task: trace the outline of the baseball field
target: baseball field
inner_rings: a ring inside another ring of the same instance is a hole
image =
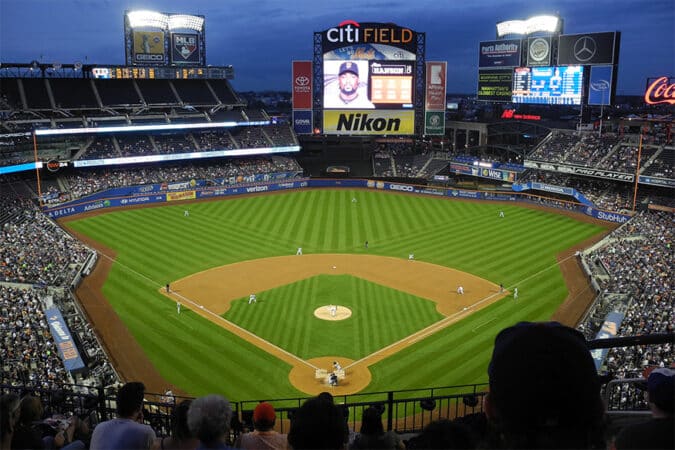
[[[326,391],[326,376],[336,359],[346,371],[334,393],[372,392],[485,382],[493,340],[499,330],[518,321],[556,319],[570,323],[576,321],[593,295],[572,254],[610,231],[607,226],[579,215],[533,207],[435,198],[367,190],[314,189],[212,201],[127,209],[82,215],[63,222],[71,232],[100,251],[96,269],[76,291],[118,370],[126,380],[141,379],[153,393],[169,389],[192,396],[218,392],[233,400],[289,398]],[[257,302],[249,304],[249,294],[256,293]]]

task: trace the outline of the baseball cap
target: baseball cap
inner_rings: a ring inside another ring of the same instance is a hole
[[[493,354],[488,370],[491,397],[498,413],[500,420],[514,427],[520,427],[527,424],[538,426],[573,426],[595,420],[597,415],[602,413],[599,378],[585,339],[579,331],[556,322],[521,322],[503,330],[496,336]]]
[[[253,423],[261,422],[274,423],[276,416],[275,411],[273,407],[270,403],[266,402],[261,402],[255,407],[253,414]]]
[[[346,72],[350,72],[356,75],[357,76],[359,76],[359,72],[358,65],[355,63],[351,61],[346,61],[341,64],[340,67],[339,71],[339,75],[341,75]]]
[[[661,410],[672,413],[674,409],[675,386],[675,371],[669,368],[654,368],[649,371],[646,386],[649,397],[649,401],[655,404]]]

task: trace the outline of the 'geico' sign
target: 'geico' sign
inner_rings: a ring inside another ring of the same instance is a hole
[[[326,39],[332,43],[346,43],[350,44],[359,43],[372,43],[393,45],[398,46],[398,45],[412,43],[414,35],[412,30],[395,26],[391,24],[368,24],[362,28],[359,23],[351,20],[347,20],[339,23],[337,27],[326,30]]]
[[[338,134],[345,135],[349,134],[360,135],[410,135],[414,134],[414,111],[408,110],[403,111],[399,110],[370,110],[366,111],[346,110],[324,110],[324,134]]]
[[[388,189],[400,191],[413,192],[414,188],[413,187],[408,185],[390,184]]]

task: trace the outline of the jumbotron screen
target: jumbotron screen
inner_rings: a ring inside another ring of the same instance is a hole
[[[514,69],[513,79],[512,102],[517,103],[562,105],[580,105],[583,91],[583,66],[554,66],[550,67],[520,67]]]
[[[337,60],[324,60],[324,109],[413,109],[415,63],[413,54],[413,60],[387,60],[383,59],[361,60],[357,59]]]

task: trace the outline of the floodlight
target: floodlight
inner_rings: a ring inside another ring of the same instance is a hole
[[[197,31],[202,31],[204,22],[204,18],[199,16],[191,15],[179,14],[175,14],[168,17],[168,26],[170,30],[181,29],[191,29]]]
[[[542,32],[555,33],[560,31],[562,22],[559,17],[550,15],[533,16],[526,20],[514,20],[501,22],[497,24],[497,36],[501,38],[506,35],[515,34],[519,34],[523,35],[530,34],[537,32]]]
[[[129,11],[127,15],[129,22],[130,28],[146,27],[150,27],[163,29],[167,29],[168,17],[164,14],[157,12],[145,10],[141,10],[139,11]]]

